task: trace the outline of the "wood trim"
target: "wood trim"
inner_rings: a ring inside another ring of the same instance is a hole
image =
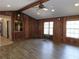
[[[69,15],[71,16],[66,16],[56,17],[48,18],[38,19],[41,20],[46,20],[50,19],[51,21],[51,19],[62,18],[74,19],[76,19],[74,18],[78,19],[79,15]]]
[[[18,10],[19,11],[23,11],[30,8],[40,4],[41,3],[47,2],[49,0],[39,0],[37,1],[32,3]]]

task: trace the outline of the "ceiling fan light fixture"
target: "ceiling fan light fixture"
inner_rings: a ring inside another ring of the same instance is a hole
[[[48,11],[48,9],[47,8],[43,8],[44,11]]]

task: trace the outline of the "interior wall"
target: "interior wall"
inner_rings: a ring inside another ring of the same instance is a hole
[[[14,22],[17,18],[17,13],[19,12],[15,11],[10,12],[12,11],[0,11],[0,15],[9,16],[11,16],[11,25],[12,29],[10,30],[12,30],[11,37],[12,35],[12,40],[16,40],[15,41],[19,39],[23,39],[21,40],[25,39],[30,38],[37,38],[38,36],[38,32],[39,34],[38,29],[38,21],[35,19],[22,13],[21,14],[21,18],[23,21],[23,31],[19,32],[16,32],[14,29],[15,25],[14,27]]]
[[[38,36],[37,37],[38,31],[38,21],[37,20],[26,15],[23,15],[24,19],[24,32],[25,38],[37,38]]]
[[[62,21],[60,20],[63,18],[52,18],[48,19],[45,19],[39,20],[39,38],[44,38],[44,33],[43,35],[44,31],[43,29],[44,29],[43,25],[44,27],[44,22],[46,22],[53,21],[54,23],[53,35],[49,37],[51,37],[51,40],[58,41],[62,40],[63,36],[62,38],[62,27],[61,29],[62,25]]]
[[[65,27],[65,22],[68,20],[72,19],[76,20],[74,19],[79,19],[79,15],[77,16],[67,16],[63,17],[51,18],[46,19],[36,20],[28,16],[23,14],[22,19],[23,17],[24,27],[24,31],[22,32],[14,32],[14,20],[16,20],[16,12],[4,12],[0,11],[0,15],[4,15],[11,16],[12,30],[12,39],[14,39],[16,35],[16,38],[21,38],[19,37],[26,38],[44,38],[43,31],[43,23],[46,21],[54,21],[54,34],[51,38],[51,40],[58,42],[62,42],[72,44],[79,44],[79,40],[77,39],[69,38],[65,37],[65,30],[66,32]]]
[[[13,36],[13,39],[14,41],[22,39],[21,40],[25,39],[34,38],[38,37],[37,36],[38,27],[37,29],[38,25],[37,27],[38,21],[37,20],[33,18],[22,13],[19,14],[21,14],[21,18],[23,25],[23,31],[18,32],[14,30],[15,26],[14,25],[15,23],[14,22],[17,18],[17,14],[19,13],[15,12],[13,15],[13,21],[12,19],[13,26],[12,24],[13,28],[13,34],[12,32]]]
[[[71,21],[75,20],[79,20],[79,15],[77,16],[72,16],[64,17],[63,21],[62,19],[63,23],[63,42],[66,43],[72,44],[79,45],[79,37],[78,39],[72,38],[70,38],[66,37],[66,21],[73,20]]]
[[[36,19],[30,18],[29,19],[29,30],[30,30],[29,34],[30,38],[37,38],[38,36],[37,37],[38,33],[38,21]]]
[[[53,30],[54,28],[53,33],[54,31],[53,37],[53,41],[60,42],[62,42],[63,38],[63,27],[62,29],[63,25],[62,22],[63,18],[57,18],[55,19],[54,20],[54,26]]]
[[[3,37],[6,37],[7,39],[7,20],[9,23],[9,27],[8,25],[9,29],[8,27],[9,33],[9,39],[12,39],[11,32],[11,17],[9,16],[0,15],[0,18],[2,18],[2,33]]]
[[[68,38],[65,36],[66,32],[65,34],[66,30],[66,21],[68,20],[75,19],[73,20],[79,19],[79,16],[67,16],[63,17],[59,17],[55,18],[43,19],[39,20],[39,30],[38,30],[39,32],[38,36],[39,34],[39,38],[45,38],[43,36],[45,35],[43,33],[44,29],[43,31],[44,27],[43,26],[44,22],[49,21],[53,21],[54,23],[54,32],[53,30],[54,34],[52,36],[51,40],[55,41],[56,42],[61,42],[71,44],[79,44],[79,40],[77,39],[72,38]]]

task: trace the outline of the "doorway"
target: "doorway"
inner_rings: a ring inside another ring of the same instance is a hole
[[[12,38],[12,32],[11,29],[12,31],[11,22],[11,17],[9,16],[0,15],[0,46],[3,46],[8,45],[13,43]]]
[[[2,19],[0,17],[0,36],[2,36]]]
[[[7,38],[9,38],[9,21],[7,21]]]
[[[0,25],[0,32],[1,36],[7,38],[8,39],[12,39],[12,35],[10,34],[12,34],[11,27],[11,17],[10,16],[6,16],[0,15],[0,20],[1,18]]]

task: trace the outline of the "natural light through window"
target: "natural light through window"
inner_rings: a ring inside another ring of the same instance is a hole
[[[53,22],[44,22],[44,34],[49,35],[53,35]]]
[[[66,37],[77,38],[79,38],[79,20],[77,21],[67,21],[66,24]]]

